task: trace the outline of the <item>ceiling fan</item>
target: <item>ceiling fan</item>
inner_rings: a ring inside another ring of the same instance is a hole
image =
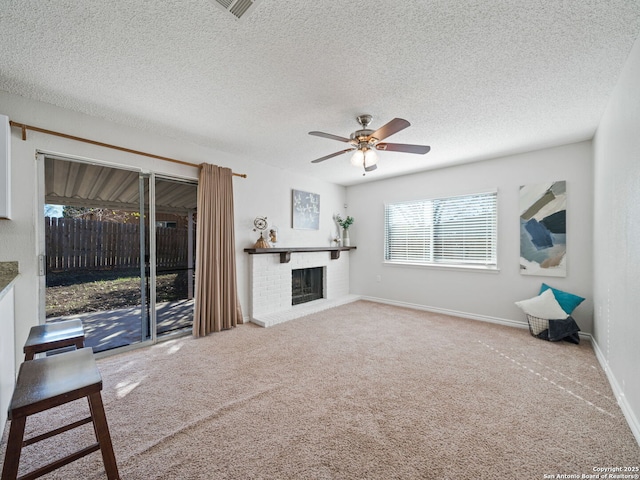
[[[360,115],[356,119],[363,128],[352,133],[349,138],[339,136],[317,131],[310,131],[310,135],[336,140],[351,144],[350,148],[313,160],[311,163],[318,163],[351,151],[355,151],[351,159],[352,165],[364,168],[366,173],[377,169],[377,157],[376,150],[389,151],[418,154],[425,154],[430,151],[430,146],[380,142],[386,138],[410,126],[409,121],[399,118],[395,118],[375,131],[367,128],[372,120],[372,115]]]

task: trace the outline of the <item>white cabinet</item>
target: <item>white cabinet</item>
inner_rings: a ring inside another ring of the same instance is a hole
[[[11,216],[11,189],[10,162],[11,164],[10,147],[11,143],[9,117],[0,114],[0,219],[9,219]]]
[[[0,291],[0,432],[3,432],[7,419],[7,411],[13,392],[15,381],[15,346],[14,323],[15,319],[14,308],[14,287],[11,285]]]

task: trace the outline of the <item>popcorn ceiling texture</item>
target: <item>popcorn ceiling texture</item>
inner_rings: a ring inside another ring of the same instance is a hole
[[[570,0],[412,1],[392,2],[380,0],[298,2],[263,0],[240,22],[209,0],[175,0],[171,2],[76,0],[8,0],[0,4],[0,89],[144,130],[193,141],[239,158],[254,160],[347,185],[364,179],[349,163],[348,154],[311,166],[310,160],[345,148],[341,143],[307,135],[313,129],[346,137],[358,127],[355,115],[372,113],[374,129],[395,117],[407,118],[413,126],[395,135],[390,142],[430,144],[433,150],[425,156],[381,152],[379,168],[365,180],[592,138],[623,65],[640,30],[640,2],[633,0]],[[28,124],[32,119],[14,119]]]

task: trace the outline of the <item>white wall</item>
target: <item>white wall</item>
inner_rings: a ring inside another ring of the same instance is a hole
[[[351,293],[461,314],[474,318],[503,322],[526,322],[526,317],[513,302],[534,296],[538,293],[541,282],[586,297],[586,301],[575,310],[574,317],[584,332],[592,331],[592,142],[574,144],[465,165],[435,170],[347,188],[348,213],[356,219],[352,228],[352,245],[358,246],[351,256]],[[411,266],[400,266],[383,263],[384,203],[488,191],[498,188],[498,273]],[[518,206],[519,186],[566,179],[568,196],[567,217],[567,278],[523,276],[519,273],[519,219]]]
[[[329,245],[332,232],[338,232],[331,216],[337,212],[344,212],[345,189],[313,178],[288,173],[245,158],[240,158],[183,140],[157,136],[150,132],[124,127],[97,118],[79,114],[47,104],[0,92],[0,113],[7,115],[14,121],[151,153],[195,163],[207,162],[232,168],[234,172],[247,173],[248,179],[234,178],[234,190],[237,267],[241,303],[246,317],[248,310],[249,273],[248,256],[242,249],[252,247],[258,236],[252,230],[255,216],[265,216],[279,228],[280,246],[318,246]],[[40,278],[37,274],[38,236],[40,232],[38,222],[36,149],[127,165],[153,172],[197,179],[197,169],[29,131],[27,141],[21,141],[20,130],[13,128],[12,133],[12,186],[13,220],[0,220],[0,261],[18,261],[21,274],[15,285],[16,343],[16,360],[18,366],[22,359],[22,348],[30,327],[44,320],[44,312],[40,311],[38,302]],[[290,226],[291,188],[321,194],[320,231],[294,231]]]
[[[640,444],[640,376],[638,372],[640,365],[640,129],[640,38],[635,44],[599,126],[594,141],[595,183],[594,242],[594,335],[596,347],[623,409],[638,441]]]

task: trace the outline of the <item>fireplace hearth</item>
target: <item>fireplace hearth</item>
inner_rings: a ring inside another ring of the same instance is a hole
[[[324,280],[324,267],[314,267],[310,268],[295,269],[291,271],[292,279],[292,305],[297,305],[324,298],[323,286]]]

